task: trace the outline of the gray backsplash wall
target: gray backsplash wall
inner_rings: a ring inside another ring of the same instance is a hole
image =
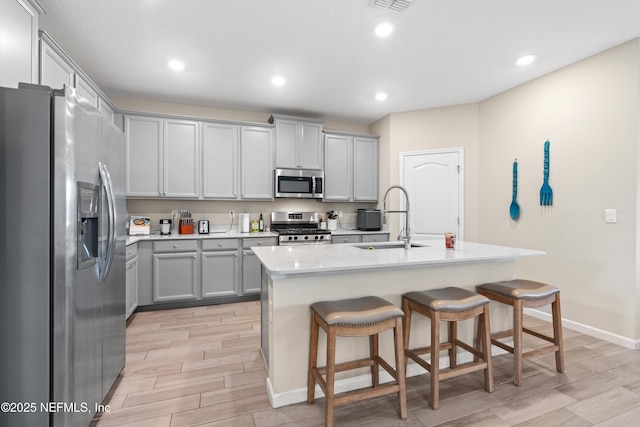
[[[211,229],[229,226],[231,221],[229,217],[229,210],[236,213],[233,226],[238,226],[238,213],[249,212],[252,220],[257,220],[262,212],[266,225],[270,225],[270,212],[275,211],[304,211],[323,213],[333,210],[345,213],[339,223],[346,228],[354,228],[356,221],[356,209],[361,208],[376,208],[378,203],[329,203],[298,199],[281,199],[273,201],[225,201],[161,199],[127,199],[127,216],[145,216],[150,218],[152,230],[157,230],[160,218],[171,218],[171,211],[184,209],[189,210],[193,213],[193,219],[197,221],[203,219],[209,220]]]

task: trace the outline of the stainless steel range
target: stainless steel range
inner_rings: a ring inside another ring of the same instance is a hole
[[[329,230],[319,228],[319,217],[317,213],[313,212],[271,212],[271,230],[279,234],[279,245],[316,244],[331,244],[331,234]]]

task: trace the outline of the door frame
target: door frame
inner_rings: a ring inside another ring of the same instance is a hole
[[[457,240],[464,241],[464,226],[465,222],[464,211],[464,173],[465,169],[464,164],[464,147],[451,147],[453,148],[448,148],[402,152],[399,153],[399,181],[400,185],[404,186],[404,164],[405,158],[412,156],[425,155],[431,155],[453,153],[458,154],[459,164],[459,186],[458,197],[459,219]],[[402,205],[404,205],[404,201],[401,201]]]

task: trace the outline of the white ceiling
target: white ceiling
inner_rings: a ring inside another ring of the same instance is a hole
[[[135,97],[260,112],[304,115],[328,119],[370,123],[390,113],[476,102],[639,36],[640,36],[640,0],[417,0],[402,14],[372,7],[369,0],[39,0],[48,13],[40,16],[40,27],[49,33],[108,96]],[[382,41],[373,35],[374,25],[383,20],[392,21],[396,32]],[[539,59],[527,68],[516,67],[512,61],[523,53],[536,53]],[[177,57],[187,64],[180,74],[168,69],[165,62]],[[270,79],[277,73],[288,79],[285,87],[273,87]],[[373,98],[378,91],[388,92],[388,99],[380,103]]]

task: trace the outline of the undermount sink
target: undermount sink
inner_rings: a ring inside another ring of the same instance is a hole
[[[391,242],[393,243],[385,242],[380,243],[372,243],[368,244],[354,245],[356,247],[360,249],[369,250],[392,249],[397,249],[402,248],[403,250],[405,246],[404,242]],[[428,245],[412,243],[410,246],[413,248],[428,247]]]

